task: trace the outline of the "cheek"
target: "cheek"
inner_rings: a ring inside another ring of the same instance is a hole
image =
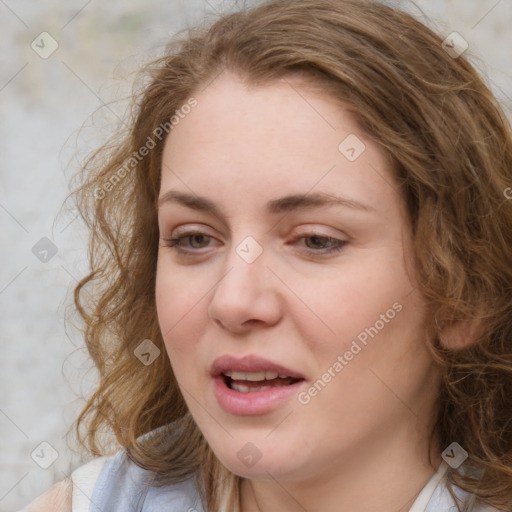
[[[202,287],[194,286],[193,281],[178,272],[172,272],[159,263],[156,276],[155,291],[156,306],[159,324],[166,347],[168,353],[172,363],[174,359],[184,357],[194,349],[194,340],[199,339],[199,333],[205,318],[204,309],[205,305],[204,298],[205,293],[208,289],[206,285]]]
[[[316,352],[320,358],[322,354],[342,353],[349,349],[353,340],[359,339],[362,344],[376,336],[383,338],[390,336],[396,337],[401,328],[410,324],[416,324],[421,321],[421,308],[417,300],[413,306],[412,286],[400,262],[386,262],[385,257],[375,257],[370,261],[361,260],[357,266],[352,265],[349,272],[339,271],[338,277],[314,282],[309,280],[297,283],[294,290],[302,302],[296,301],[297,314],[293,317],[301,320],[304,338],[310,342],[312,351]],[[407,336],[405,332],[400,336]]]

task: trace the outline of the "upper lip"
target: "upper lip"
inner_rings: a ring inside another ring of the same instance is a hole
[[[223,355],[214,360],[210,372],[211,376],[216,377],[222,375],[225,371],[248,372],[269,371],[273,371],[279,374],[298,379],[302,379],[304,378],[300,373],[256,355],[248,355],[240,358],[228,355]]]

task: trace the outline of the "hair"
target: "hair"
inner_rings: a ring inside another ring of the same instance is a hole
[[[194,475],[207,510],[238,511],[240,477],[230,472],[214,455],[187,409],[167,357],[158,357],[147,367],[133,353],[142,340],[150,339],[161,351],[165,349],[156,314],[155,287],[158,241],[157,202],[165,137],[156,136],[192,97],[227,70],[253,86],[263,86],[287,77],[300,77],[337,99],[356,116],[366,136],[380,146],[389,159],[398,190],[408,210],[419,289],[427,304],[426,342],[442,374],[432,432],[444,448],[456,440],[470,455],[458,470],[449,469],[447,476],[450,494],[454,485],[474,495],[473,499],[509,510],[512,505],[512,206],[504,192],[512,183],[512,133],[510,124],[489,88],[463,55],[453,59],[441,45],[442,38],[411,15],[377,2],[362,0],[275,0],[221,16],[210,24],[178,33],[166,48],[165,54],[145,67],[124,128],[102,146],[84,164],[74,199],[90,231],[89,247],[90,273],[75,286],[75,305],[82,319],[86,346],[99,373],[99,384],[77,419],[76,432],[81,445],[95,456],[105,453],[102,435],[113,436],[136,464],[157,474],[156,484],[177,482]],[[451,347],[444,337],[447,327],[477,321],[479,326],[459,347]],[[151,139],[154,147],[140,155]]]

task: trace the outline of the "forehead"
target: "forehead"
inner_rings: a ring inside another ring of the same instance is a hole
[[[309,80],[297,77],[287,77],[257,86],[251,85],[234,74],[225,72],[202,90],[193,94],[199,104],[180,122],[179,131],[175,126],[168,138],[171,141],[178,139],[188,138],[192,128],[194,137],[208,143],[212,140],[219,141],[214,137],[221,134],[223,139],[235,138],[239,143],[243,141],[258,141],[262,136],[273,137],[273,146],[284,146],[292,137],[297,141],[301,139],[311,140],[311,131],[319,132],[317,138],[328,138],[329,133],[339,130],[341,123],[349,131],[361,131],[354,115],[348,112],[340,100],[321,90],[320,86]],[[214,128],[222,128],[222,133],[217,133]]]
[[[276,192],[303,194],[311,190],[326,192],[338,191],[376,201],[385,202],[387,196],[392,199],[391,177],[384,156],[380,150],[361,130],[355,116],[342,106],[340,101],[299,79],[287,78],[261,86],[249,86],[234,75],[225,73],[204,89],[194,94],[198,104],[172,130],[167,138],[163,157],[161,194],[171,188],[203,195],[215,193],[220,201],[231,201],[242,197],[249,202],[263,197],[276,196]],[[383,191],[383,186],[391,190]]]

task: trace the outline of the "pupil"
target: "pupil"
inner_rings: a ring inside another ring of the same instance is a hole
[[[203,237],[204,239],[204,235],[200,234],[195,234],[197,235],[193,235],[191,241],[192,239],[192,244],[194,247],[194,241],[198,241],[200,246],[203,241],[204,243]]]
[[[312,241],[313,241],[313,246],[316,247],[319,245],[324,245],[325,243],[326,242],[322,243],[322,240],[326,240],[326,238],[324,237],[312,236],[308,238]]]

